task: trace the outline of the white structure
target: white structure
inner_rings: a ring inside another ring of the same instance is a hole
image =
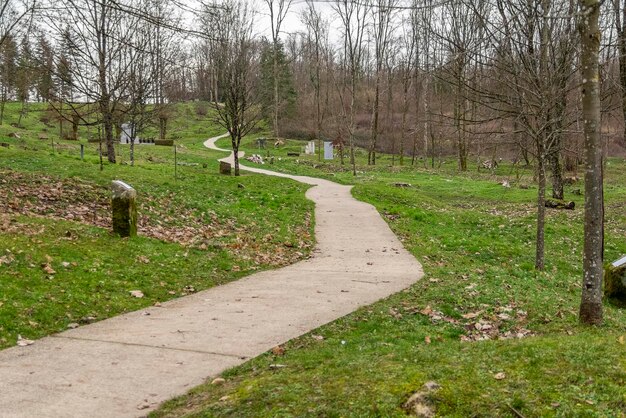
[[[121,125],[121,129],[120,142],[122,144],[129,144],[133,142],[137,143],[138,142],[136,138],[135,138],[133,134],[134,129],[132,123],[125,123]]]
[[[305,147],[305,154],[308,155],[314,155],[315,153],[315,141],[312,140],[308,142],[308,143]]]
[[[137,137],[133,135],[134,131],[133,124],[129,122],[121,125],[120,144],[129,144],[133,141],[135,145],[139,144],[146,145],[154,145],[154,139],[142,139]]]
[[[333,143],[329,141],[325,141],[324,144],[324,159],[327,160],[332,160],[334,152]]]
[[[611,264],[615,267],[621,267],[625,265],[626,265],[626,256],[625,256],[618,260],[617,260]]]

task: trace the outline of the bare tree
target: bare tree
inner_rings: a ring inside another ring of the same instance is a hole
[[[408,114],[410,107],[410,90],[413,85],[416,90],[419,86],[415,85],[414,68],[416,66],[417,38],[413,36],[412,29],[409,21],[404,20],[402,25],[403,31],[403,35],[400,40],[402,43],[400,62],[400,74],[402,81],[403,102],[402,103],[402,117],[399,150],[399,165],[403,166],[404,162],[407,132]]]
[[[305,25],[307,29],[307,40],[312,50],[313,71],[310,74],[310,78],[315,94],[316,126],[316,134],[318,141],[318,160],[321,161],[322,149],[322,126],[325,114],[322,110],[321,89],[321,79],[322,63],[324,56],[323,46],[328,40],[328,24],[323,18],[321,12],[316,9],[313,0],[307,0],[307,6],[301,16],[301,20]]]
[[[582,49],[581,54],[582,75],[583,77],[582,94],[586,159],[585,190],[585,221],[583,263],[583,279],[580,312],[580,319],[581,323],[596,325],[601,324],[603,319],[602,304],[603,257],[604,245],[604,225],[602,145],[600,137],[601,121],[600,93],[599,52],[601,35],[598,22],[599,18],[600,0],[579,0],[580,19],[579,23]]]
[[[622,0],[612,0],[612,4],[614,15],[614,22],[617,35],[617,42],[619,69],[619,81],[622,113],[624,124],[622,142],[626,147],[626,1]]]
[[[65,103],[75,115],[82,119],[84,123],[92,123],[83,118],[81,110],[88,103],[96,103],[98,107],[105,140],[108,162],[115,163],[114,135],[115,115],[119,110],[120,103],[129,82],[128,74],[130,62],[124,58],[127,49],[133,47],[132,40],[139,18],[128,10],[124,9],[115,0],[62,0],[56,9],[58,13],[49,17],[48,22],[68,45],[72,88],[80,97],[81,104],[70,102]]]
[[[353,173],[356,177],[356,165],[354,149],[354,139],[356,128],[355,123],[356,101],[356,92],[364,54],[366,48],[363,39],[366,30],[367,18],[370,7],[367,2],[354,2],[350,0],[338,0],[332,5],[341,20],[343,33],[344,51],[344,56],[347,64],[350,82],[350,96],[349,113],[346,118],[347,120],[346,127],[348,132],[350,152],[350,159]]]
[[[30,23],[37,9],[37,5],[36,0],[23,0],[19,1],[15,0],[0,0],[0,47],[9,36],[17,36],[21,32],[28,31],[30,28]],[[24,24],[25,21],[30,19],[29,23]]]
[[[392,22],[396,9],[397,0],[375,0],[375,4],[371,7],[373,22],[373,33],[375,64],[375,82],[372,115],[370,133],[370,141],[368,155],[368,164],[375,165],[376,161],[376,151],[379,127],[380,99],[380,92],[383,67],[387,59],[387,54],[393,27]]]
[[[525,3],[509,2],[498,0],[496,4],[499,18],[490,25],[491,37],[495,42],[493,46],[494,58],[491,62],[492,67],[491,74],[497,75],[497,81],[491,84],[484,103],[494,109],[503,117],[512,118],[522,133],[530,138],[533,148],[528,150],[536,157],[538,186],[536,253],[535,265],[538,270],[543,270],[545,265],[545,195],[548,157],[554,152],[558,152],[557,144],[566,125],[562,102],[574,84],[569,82],[574,74],[574,67],[568,58],[563,58],[566,53],[562,48],[569,45],[564,41],[570,24],[567,19],[553,19],[554,14],[567,16],[570,9],[568,2],[553,0],[529,0]]]
[[[239,160],[239,148],[242,138],[254,128],[260,119],[261,112],[257,88],[258,74],[258,47],[253,38],[253,12],[249,4],[242,0],[229,0],[212,9],[211,14],[206,20],[214,32],[220,34],[220,38],[213,41],[214,45],[215,57],[214,63],[217,76],[217,90],[214,95],[214,106],[218,116],[218,123],[229,132],[234,155],[235,175],[240,175]],[[220,97],[216,96],[219,91]]]

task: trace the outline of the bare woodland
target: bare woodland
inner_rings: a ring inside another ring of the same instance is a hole
[[[287,14],[296,12],[291,0],[265,0],[255,7],[244,0],[231,0],[208,3],[183,3],[172,0],[61,0],[53,2],[2,0],[0,23],[0,124],[5,101],[21,101],[25,112],[30,101],[47,102],[61,121],[62,135],[75,137],[77,125],[90,125],[100,133],[109,162],[115,163],[114,142],[121,123],[131,121],[137,134],[149,124],[158,126],[160,139],[168,138],[167,125],[172,103],[193,100],[212,102],[217,120],[231,136],[233,150],[238,150],[242,137],[253,131],[263,118],[276,137],[332,140],[339,149],[340,164],[348,164],[356,176],[355,147],[367,149],[369,165],[379,164],[377,152],[393,153],[393,164],[436,168],[454,158],[461,172],[473,167],[490,170],[503,159],[533,168],[538,185],[536,269],[544,269],[544,237],[546,189],[557,199],[564,199],[564,176],[576,176],[578,167],[585,161],[587,195],[600,197],[588,201],[590,245],[586,249],[584,298],[592,308],[581,308],[582,320],[597,323],[598,280],[602,267],[601,202],[601,166],[608,155],[624,155],[626,123],[626,6],[623,1],[557,0],[336,0],[319,4],[312,0],[298,3],[299,26],[296,31],[284,27]],[[269,16],[271,24],[264,34],[260,16]]]

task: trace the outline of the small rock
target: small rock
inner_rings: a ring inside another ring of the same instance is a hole
[[[28,346],[34,344],[35,341],[33,340],[23,338],[21,335],[18,335],[17,344],[18,346],[23,347]]]
[[[136,298],[143,298],[144,296],[143,292],[139,290],[133,290],[129,291],[130,295]]]
[[[79,327],[80,325],[77,323],[71,323],[67,325],[67,328],[70,329],[74,329]]]
[[[283,364],[270,364],[269,367],[271,369],[277,369],[286,368],[287,366]]]
[[[502,380],[506,378],[506,374],[503,372],[499,372],[494,375],[494,378],[497,380]]]
[[[228,395],[224,395],[226,396],[222,396],[219,400],[220,402],[224,402],[230,400],[230,396]]]
[[[221,385],[225,383],[226,382],[224,378],[219,377],[217,378],[216,378],[211,381],[211,385]]]
[[[96,321],[97,318],[92,316],[85,316],[80,319],[79,322],[83,324],[88,324],[93,322]]]
[[[434,381],[429,381],[424,384],[424,388],[430,391],[432,391],[437,390],[441,388],[441,385]]]

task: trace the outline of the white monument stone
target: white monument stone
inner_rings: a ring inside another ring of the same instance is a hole
[[[324,159],[327,160],[332,160],[333,158],[333,150],[334,152],[333,143],[330,141],[325,141],[324,144]]]
[[[305,154],[308,155],[314,155],[315,153],[315,141],[312,140],[308,142],[308,143],[305,147]]]

